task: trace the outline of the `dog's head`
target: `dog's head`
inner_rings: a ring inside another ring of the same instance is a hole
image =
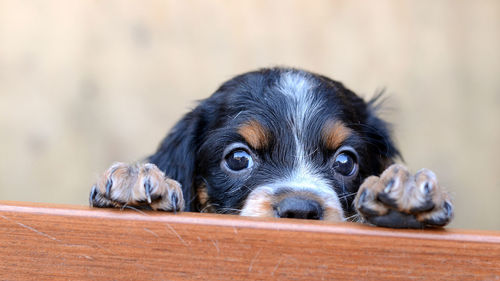
[[[247,73],[236,77],[223,84],[212,96],[203,101],[177,124],[161,145],[158,152],[149,159],[164,170],[168,176],[181,182],[186,198],[192,198],[191,210],[211,211],[223,213],[233,213],[250,216],[266,216],[336,220],[343,220],[353,213],[352,200],[362,180],[370,175],[381,173],[398,153],[391,139],[386,123],[375,116],[372,102],[365,102],[341,84],[326,77],[295,69],[274,68]]]

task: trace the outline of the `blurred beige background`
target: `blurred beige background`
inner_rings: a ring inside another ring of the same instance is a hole
[[[425,166],[437,172],[442,183],[453,193],[457,210],[453,228],[500,229],[500,7],[500,1],[229,1],[106,1],[74,0],[64,1],[0,0],[0,199],[29,201],[86,204],[90,186],[100,173],[114,161],[134,161],[151,154],[174,122],[195,105],[194,101],[209,96],[219,84],[237,74],[261,67],[280,65],[299,67],[321,73],[341,81],[362,96],[369,97],[378,89],[385,87],[391,98],[384,116],[395,124],[396,138],[408,165],[415,170]]]

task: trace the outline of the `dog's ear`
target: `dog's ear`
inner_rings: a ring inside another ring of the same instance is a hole
[[[367,112],[365,122],[365,126],[362,127],[368,144],[368,149],[369,155],[373,155],[370,160],[370,165],[373,169],[372,173],[377,174],[381,173],[394,162],[396,158],[402,159],[402,157],[394,142],[391,132],[391,125],[377,116],[377,113],[381,108],[384,101],[381,99],[383,92],[370,99],[367,104]]]
[[[171,130],[161,144],[156,152],[148,158],[149,162],[155,164],[160,169],[165,172],[166,176],[177,181],[182,184],[183,195],[186,202],[186,211],[191,211],[193,202],[194,190],[194,177],[196,161],[196,152],[199,146],[200,131],[202,126],[199,107],[183,117]]]

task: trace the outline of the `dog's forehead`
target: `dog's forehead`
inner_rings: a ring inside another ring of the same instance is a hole
[[[329,149],[335,149],[352,133],[340,118],[339,111],[342,107],[335,101],[340,101],[335,90],[313,74],[303,71],[289,70],[279,72],[279,75],[268,75],[266,82],[256,86],[252,93],[250,102],[233,113],[233,120],[237,127],[237,131],[254,149],[265,148],[272,142],[270,138],[274,137],[275,144],[287,146],[282,151],[295,148],[317,145],[320,141]]]
[[[326,100],[315,92],[320,82],[312,74],[302,71],[292,70],[282,71],[246,74],[243,79],[236,79],[229,81],[231,87],[223,93],[227,95],[225,99],[226,103],[225,106],[231,113],[227,116],[236,121],[244,121],[252,117],[256,117],[264,121],[275,122],[279,120],[283,120],[289,123],[295,123],[300,120],[301,124],[308,119],[307,117],[315,114],[315,113]],[[255,79],[254,75],[258,75],[261,79]]]
[[[311,98],[311,92],[318,82],[314,79],[313,75],[304,72],[296,71],[288,71],[282,73],[279,78],[276,84],[282,94],[296,101],[306,101]]]
[[[252,122],[251,131],[263,131],[256,129],[256,121],[261,122],[263,126],[272,131],[280,131],[285,132],[293,129],[293,133],[300,136],[309,128],[319,129],[314,125],[320,125],[327,122],[327,119],[337,119],[341,118],[343,105],[342,104],[342,99],[337,97],[339,95],[339,91],[329,85],[317,76],[308,72],[296,70],[281,70],[277,74],[260,74],[267,79],[261,79],[259,85],[253,85],[253,88],[240,94],[235,97],[236,103],[240,105],[233,107],[233,115],[236,123],[240,122],[245,123]]]
[[[309,74],[301,72],[293,72],[292,71],[283,73],[277,83],[277,88],[280,94],[285,96],[287,108],[287,121],[294,123],[293,129],[298,131],[299,135],[306,127],[309,122],[313,121],[318,112],[324,104],[326,100],[320,97],[315,91],[318,82]]]

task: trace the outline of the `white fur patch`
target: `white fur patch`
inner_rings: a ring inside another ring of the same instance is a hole
[[[323,101],[313,98],[312,91],[316,85],[307,73],[292,71],[288,71],[283,73],[279,82],[279,88],[282,94],[291,99],[289,109],[291,113],[290,120],[286,120],[292,125],[292,128],[296,146],[296,161],[299,170],[308,170],[307,157],[304,147],[304,129],[310,121],[311,116],[315,115],[311,113],[317,112]]]
[[[272,183],[261,186],[252,191],[247,201],[240,214],[250,216],[261,216],[263,211],[255,209],[254,205],[256,200],[270,200],[276,191],[280,189],[285,188],[290,191],[305,192],[311,193],[318,196],[324,200],[324,208],[332,210],[339,214],[341,220],[345,219],[340,201],[337,194],[323,177],[316,171],[310,163],[310,156],[306,154],[305,148],[304,131],[311,118],[323,103],[320,99],[314,99],[312,93],[316,83],[305,73],[294,71],[288,71],[283,73],[279,82],[278,86],[281,93],[290,99],[289,105],[290,105],[289,111],[291,114],[288,121],[291,125],[296,147],[294,170],[290,178],[280,179]]]
[[[280,81],[278,83],[278,87],[281,93],[291,99],[290,106],[290,111],[293,115],[289,117],[293,120],[288,120],[289,122],[293,122],[295,131],[299,140],[301,134],[309,119],[311,112],[315,112],[321,104],[320,101],[313,99],[312,91],[316,85],[309,75],[305,73],[293,71],[287,71],[281,75]]]

